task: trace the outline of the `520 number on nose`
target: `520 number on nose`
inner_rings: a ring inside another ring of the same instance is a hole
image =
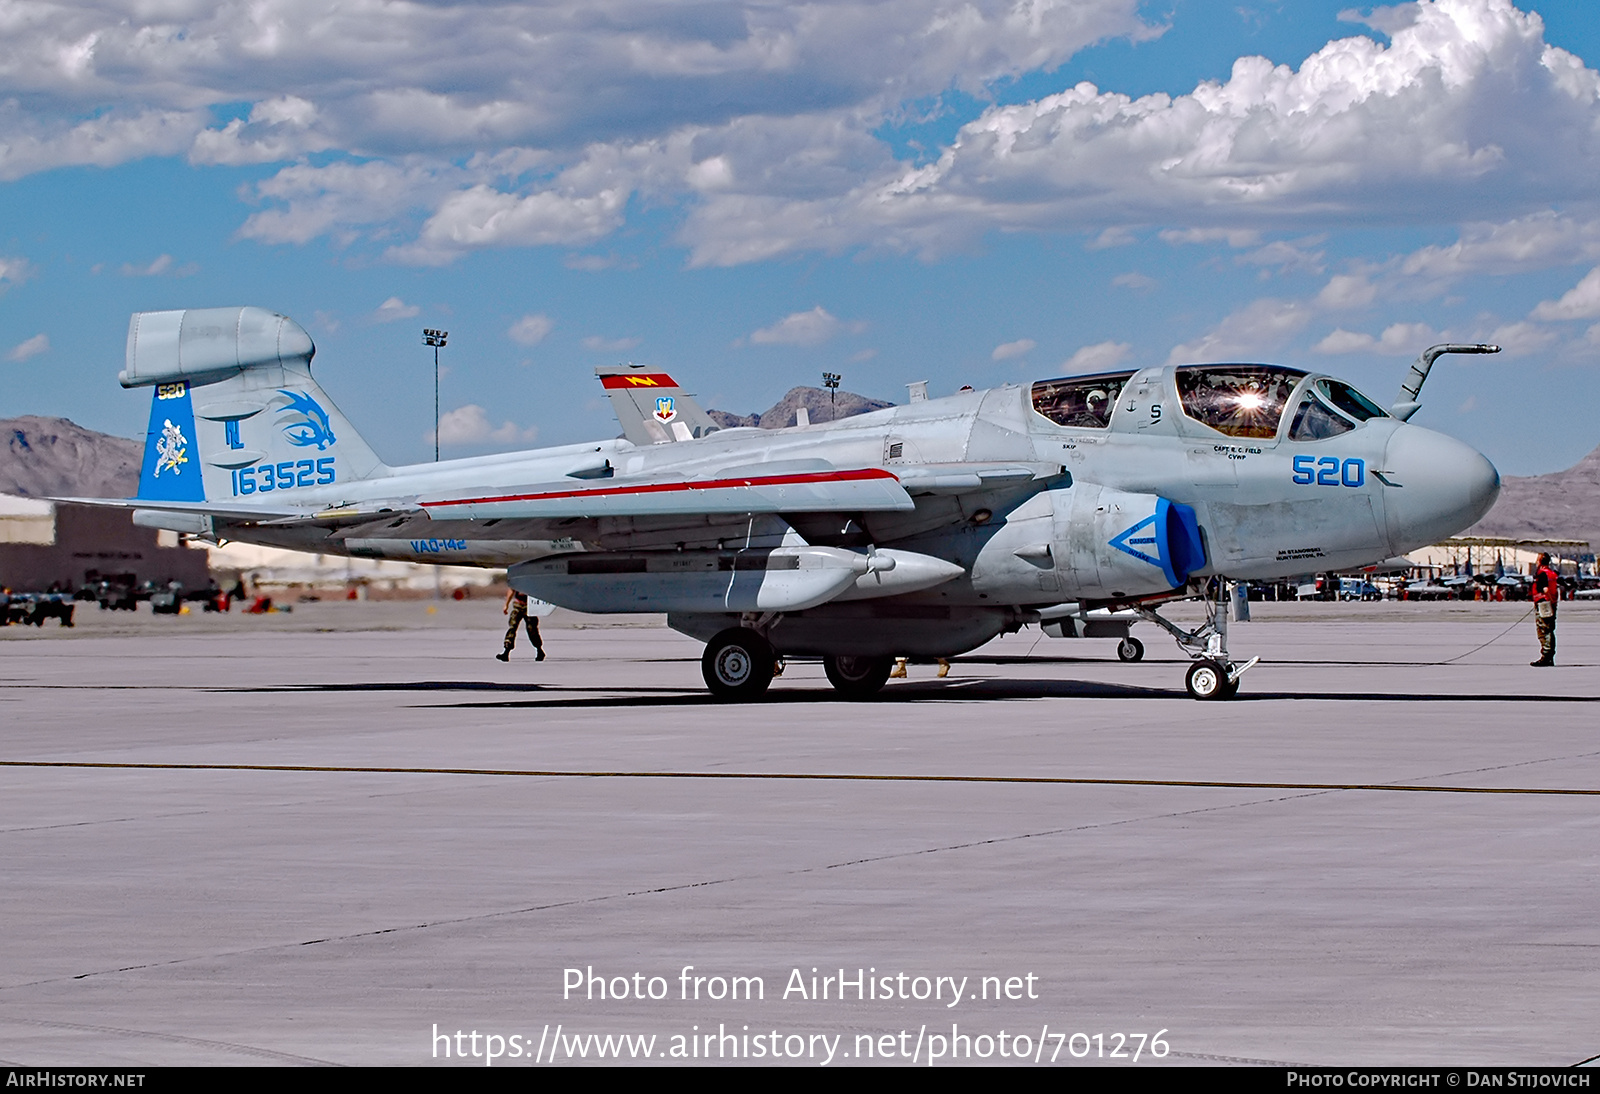
[[[1341,459],[1335,456],[1315,457],[1308,455],[1300,455],[1293,458],[1293,483],[1301,485],[1338,486],[1357,488],[1364,486],[1366,473],[1364,460],[1357,458]]]

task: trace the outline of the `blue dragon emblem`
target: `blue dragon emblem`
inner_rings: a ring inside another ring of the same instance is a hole
[[[309,447],[314,445],[320,452],[336,441],[328,414],[317,401],[308,395],[280,389],[280,394],[289,400],[289,404],[277,410],[279,414],[290,413],[298,416],[279,423],[289,443],[298,447]]]

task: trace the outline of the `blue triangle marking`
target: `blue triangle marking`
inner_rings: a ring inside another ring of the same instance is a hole
[[[1160,555],[1160,547],[1157,536],[1153,534],[1135,538],[1135,534],[1148,528],[1153,532],[1157,519],[1157,514],[1152,514],[1111,539],[1109,545],[1129,555],[1163,570],[1167,569]],[[1139,549],[1133,544],[1147,544],[1155,546],[1157,553],[1155,558]]]

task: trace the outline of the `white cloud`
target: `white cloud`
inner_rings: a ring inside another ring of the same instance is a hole
[[[636,269],[639,264],[635,258],[612,255],[586,254],[568,254],[563,261],[565,268],[589,272],[598,272],[611,269],[622,269],[627,270]]]
[[[1158,283],[1155,279],[1137,272],[1128,272],[1114,277],[1111,282],[1112,286],[1138,291],[1147,291],[1155,287]]]
[[[553,329],[554,321],[544,314],[527,314],[517,320],[507,331],[507,336],[520,345],[532,346],[541,342]]]
[[[1338,355],[1370,351],[1376,341],[1370,334],[1349,331],[1342,328],[1336,328],[1312,347],[1312,352],[1329,355]]]
[[[1553,331],[1526,321],[1518,321],[1496,327],[1485,337],[1471,339],[1501,346],[1504,354],[1510,357],[1528,355],[1547,348],[1557,340],[1557,334]]]
[[[1102,231],[1087,244],[1086,248],[1092,251],[1132,245],[1138,242],[1137,237],[1130,231],[1123,227],[1108,227]]]
[[[50,343],[47,334],[40,333],[18,344],[8,352],[7,359],[16,362],[22,362],[49,351]]]
[[[79,120],[68,114],[51,117],[48,112],[22,108],[16,97],[0,102],[0,181],[10,181],[38,172],[66,166],[112,166],[133,159],[149,156],[182,154],[205,121],[205,113],[197,110],[138,109],[108,104],[104,114]],[[14,76],[15,70],[5,65],[7,46],[15,42],[14,33],[0,34],[0,70]],[[7,89],[14,94],[18,84],[9,80]],[[15,24],[8,21],[7,32],[15,31]]]
[[[24,258],[19,257],[11,258],[0,256],[0,295],[30,279],[35,273],[34,267]]]
[[[1396,356],[1414,356],[1430,346],[1447,340],[1447,335],[1422,322],[1409,323],[1395,323],[1386,327],[1378,338],[1374,351],[1382,354]]]
[[[184,277],[192,276],[200,271],[198,264],[192,262],[175,267],[172,255],[163,253],[146,265],[124,263],[120,269],[121,276],[131,277],[146,277],[161,276]]]
[[[1036,347],[1036,341],[1029,339],[1021,339],[1016,341],[1004,343],[995,347],[991,355],[991,360],[998,361],[1011,359],[1023,356]]]
[[[849,188],[782,198],[746,187],[706,196],[684,226],[695,264],[735,264],[796,250],[834,251],[862,244],[938,256],[991,230],[1102,230],[1103,224],[1189,223],[1166,232],[1172,243],[1215,241],[1247,246],[1261,222],[1322,227],[1394,217],[1436,216],[1443,207],[1475,220],[1590,199],[1600,164],[1600,76],[1572,55],[1545,43],[1540,17],[1517,10],[1509,0],[1421,0],[1412,25],[1397,30],[1388,46],[1360,36],[1330,42],[1295,70],[1257,57],[1240,57],[1226,83],[1204,82],[1188,95],[1130,98],[1085,84],[1032,102],[991,107],[967,126],[936,161],[920,167],[886,165],[866,182],[858,175]],[[734,156],[733,178],[762,177]]]
[[[221,129],[205,129],[196,135],[189,151],[191,163],[235,166],[291,160],[307,153],[323,151],[335,145],[330,135],[317,131],[318,109],[312,101],[290,94],[255,103],[246,119],[234,119]]]
[[[289,159],[329,146],[371,156],[493,148],[519,144],[561,147],[662,133],[682,123],[721,125],[740,113],[775,117],[799,103],[836,103],[845,113],[881,113],[901,103],[956,87],[977,93],[994,80],[1057,66],[1087,44],[1115,36],[1148,37],[1159,32],[1139,21],[1136,0],[969,4],[951,0],[851,0],[785,7],[742,0],[708,0],[688,8],[642,0],[614,0],[597,19],[593,6],[576,0],[549,0],[536,4],[395,4],[366,0],[331,6],[284,0],[206,5],[187,0],[135,4],[105,1],[12,0],[0,41],[0,66],[11,94],[25,95],[43,146],[63,145],[74,122],[104,120],[106,111],[167,111],[183,120],[175,141],[152,154],[148,140],[101,155],[191,154],[198,163],[255,163]],[[207,107],[252,102],[248,117],[217,125]],[[38,162],[63,162],[69,150],[46,147]]]
[[[1277,269],[1281,272],[1301,271],[1315,273],[1321,273],[1324,252],[1306,250],[1303,245],[1311,244],[1311,239],[1292,242],[1279,240],[1269,243],[1249,253],[1235,257],[1236,263]],[[1322,237],[1315,237],[1315,241],[1320,241]]]
[[[1369,26],[1391,36],[1415,24],[1419,12],[1417,3],[1403,2],[1392,6],[1375,8],[1366,15],[1355,9],[1346,9],[1337,15],[1338,21],[1358,23]]]
[[[810,346],[822,344],[846,330],[860,331],[865,325],[858,322],[846,324],[819,305],[808,311],[793,313],[771,325],[752,332],[748,337],[749,342],[760,345],[787,345]]]
[[[1217,228],[1166,230],[1159,233],[1159,237],[1172,246],[1224,242],[1233,249],[1241,249],[1258,245],[1260,241],[1260,231],[1252,230]]]
[[[614,230],[641,183],[668,200],[736,190],[742,182],[792,197],[795,181],[758,150],[783,146],[783,127],[808,112],[890,161],[870,132],[905,103],[956,88],[980,95],[995,81],[1055,67],[1092,42],[1160,34],[1138,17],[1139,0],[1034,0],[1028,3],[954,0],[840,0],[786,7],[746,0],[705,0],[687,8],[644,0],[614,0],[598,18],[592,4],[569,0],[524,4],[396,4],[363,0],[328,7],[283,0],[205,6],[190,0],[132,4],[110,0],[12,0],[0,41],[0,179],[71,164],[110,165],[145,156],[186,154],[195,165],[286,164],[279,176],[255,190],[275,207],[249,217],[242,234],[269,242],[302,242],[321,234],[347,245],[367,230],[400,262],[444,263],[475,247],[585,244]],[[574,186],[561,172],[594,156],[654,155],[676,144],[670,156],[618,166],[609,182]],[[738,128],[749,138],[743,158],[688,146],[701,134]],[[403,191],[371,195],[351,174],[391,173]],[[820,165],[837,142],[818,142],[801,155]],[[421,209],[425,223],[414,243],[392,241],[416,233],[410,218]],[[312,167],[306,155],[332,152],[335,161]],[[508,169],[507,152],[524,165]]]
[[[628,337],[609,339],[599,336],[589,336],[582,339],[581,345],[592,352],[623,352],[638,346],[643,339],[636,337]]]
[[[373,319],[378,322],[389,322],[412,318],[420,314],[420,306],[405,304],[399,297],[390,297],[380,304],[373,314]]]
[[[172,256],[168,254],[162,254],[147,265],[142,267],[126,262],[121,268],[122,276],[157,276],[167,271],[172,263]]]
[[[1549,210],[1543,210],[1501,222],[1479,222],[1466,225],[1455,243],[1448,246],[1427,246],[1405,257],[1399,268],[1405,275],[1446,279],[1475,273],[1506,274],[1525,272],[1600,258],[1600,219],[1583,219]]]
[[[363,163],[338,162],[319,167],[303,163],[287,167],[254,187],[252,194],[257,200],[275,202],[274,207],[252,214],[240,228],[239,235],[268,243],[303,243],[328,233],[341,245],[356,239],[355,227],[393,222],[443,199],[465,176],[455,167],[414,163],[403,165],[374,161]]]
[[[441,447],[476,445],[489,443],[502,444],[532,443],[538,435],[537,427],[522,428],[507,420],[497,427],[492,424],[484,407],[474,404],[468,404],[440,415],[438,438]],[[425,439],[432,442],[434,435],[430,432]]]
[[[1577,285],[1558,300],[1541,302],[1531,311],[1532,318],[1544,320],[1600,319],[1600,267],[1595,267]]]
[[[1328,310],[1341,310],[1365,307],[1375,299],[1378,290],[1363,274],[1341,274],[1333,276],[1316,297],[1315,303],[1320,308]]]
[[[1170,364],[1249,360],[1263,356],[1281,348],[1311,320],[1315,311],[1304,302],[1271,298],[1261,298],[1232,313],[1195,341],[1174,346],[1167,359]]]
[[[541,191],[523,195],[499,191],[483,183],[448,195],[425,224],[416,243],[390,249],[390,255],[401,261],[419,264],[445,264],[468,250],[494,246],[579,245],[595,241],[619,227],[629,192],[626,188],[611,188],[587,195]]]
[[[1063,363],[1062,369],[1067,373],[1085,373],[1114,368],[1125,360],[1131,352],[1131,344],[1107,341],[1082,347]]]
[[[1158,224],[1169,243],[1225,243],[1266,268],[1316,270],[1321,258],[1305,246],[1261,244],[1261,236],[1442,210],[1472,221],[1513,220],[1590,199],[1600,167],[1600,74],[1544,40],[1541,20],[1503,0],[1427,0],[1361,17],[1393,37],[1387,46],[1360,35],[1330,42],[1295,69],[1240,57],[1226,81],[1205,81],[1188,94],[1130,97],[1083,84],[1037,101],[991,106],[921,167],[898,161],[876,132],[917,100],[954,88],[982,96],[997,81],[1055,68],[1091,42],[1159,34],[1138,17],[1139,0],[847,0],[786,6],[727,0],[681,5],[615,0],[600,18],[577,0],[524,5],[392,4],[369,0],[306,9],[303,0],[252,0],[251,4],[13,0],[0,42],[0,179],[71,164],[111,165],[142,156],[187,154],[195,164],[284,164],[247,193],[258,204],[239,234],[267,243],[368,242],[394,261],[440,265],[483,247],[585,247],[618,231],[635,205],[677,208],[691,266],[735,265],[797,252],[870,248],[940,257],[994,230],[1082,231],[1095,247],[1123,245]],[[1457,248],[1424,248],[1411,263],[1431,276],[1475,262],[1470,229]],[[250,104],[243,118],[214,113],[236,103]]]
[[[1423,323],[1394,323],[1385,328],[1379,337],[1338,328],[1312,346],[1312,352],[1328,355],[1338,355],[1356,353],[1370,353],[1391,356],[1408,356],[1417,354],[1431,345],[1447,340],[1445,336]]]

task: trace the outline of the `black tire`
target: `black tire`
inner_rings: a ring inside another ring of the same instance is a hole
[[[1206,659],[1195,662],[1188,671],[1186,678],[1186,688],[1191,697],[1198,700],[1206,701],[1230,698],[1237,692],[1237,686],[1229,684],[1227,670],[1224,665],[1216,661]]]
[[[1137,662],[1142,660],[1145,650],[1143,643],[1138,639],[1130,636],[1120,641],[1117,648],[1117,655],[1122,662]]]
[[[830,656],[823,659],[825,672],[830,683],[845,698],[855,700],[870,698],[878,693],[886,682],[892,669],[894,659],[889,657]]]
[[[772,681],[775,655],[771,645],[757,633],[745,628],[730,628],[719,633],[708,643],[702,658],[703,678],[713,697],[725,701],[748,701],[756,699],[766,692]]]

